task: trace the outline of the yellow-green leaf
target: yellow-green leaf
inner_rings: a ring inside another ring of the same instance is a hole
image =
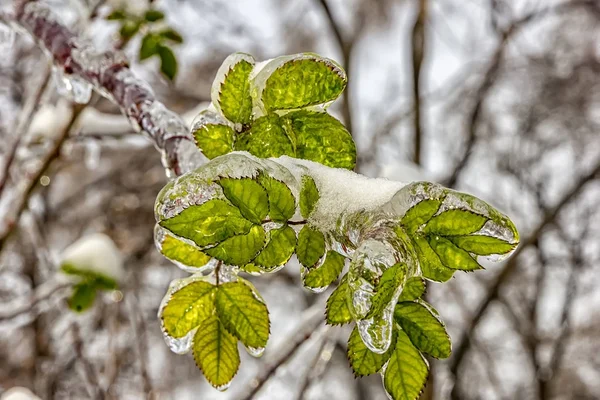
[[[396,346],[388,362],[384,376],[384,385],[386,392],[390,395],[393,400],[417,400],[419,397],[427,381],[429,371],[427,363],[421,354],[413,345],[404,331],[398,329]]]
[[[435,358],[448,358],[451,353],[451,343],[450,338],[442,321],[438,318],[437,314],[426,306],[417,302],[401,302],[396,305],[394,315],[395,321],[400,325],[411,341],[420,351],[428,354]]]
[[[310,269],[303,279],[304,286],[315,289],[327,287],[336,280],[342,271],[345,263],[345,258],[340,254],[334,251],[328,251],[324,263],[320,266],[316,268]]]
[[[224,116],[229,120],[235,123],[246,124],[250,123],[252,115],[252,100],[250,90],[250,85],[249,76],[254,66],[251,56],[247,55],[242,59],[236,54],[229,57],[234,57],[238,61],[229,63],[227,59],[224,63],[230,67],[226,73],[224,80],[220,85],[218,99],[219,106]]]
[[[341,122],[332,116],[324,112],[302,110],[287,114],[284,118],[288,121],[284,126],[292,131],[297,140],[296,153],[296,157],[317,162],[330,167],[337,168],[353,169],[356,161],[356,148],[352,137]]]
[[[400,302],[407,301],[411,301],[415,300],[419,298],[424,294],[426,287],[424,279],[420,277],[410,277],[406,282],[404,286],[401,294],[398,300]]]
[[[286,263],[293,254],[296,246],[296,233],[290,226],[284,226],[281,228],[270,231],[269,236],[270,236],[266,246],[252,262],[261,269],[267,271],[282,265]]]
[[[332,293],[327,300],[326,313],[326,319],[328,324],[333,325],[342,325],[351,322],[353,318],[348,307],[348,293],[349,289],[346,277],[344,277],[337,288]]]
[[[269,215],[271,219],[276,222],[286,222],[293,217],[296,207],[294,196],[289,188],[285,183],[265,175],[259,175],[259,183],[266,189],[268,195],[269,209]]]
[[[263,226],[256,225],[251,228],[247,234],[243,235],[234,236],[225,240],[216,246],[205,250],[207,254],[230,265],[242,266],[253,260],[265,245],[265,232]]]
[[[166,333],[173,338],[179,338],[183,337],[200,324],[204,320],[213,314],[215,308],[214,304],[216,287],[210,283],[205,281],[194,281],[185,286],[172,294],[171,298],[161,312],[161,316]]]
[[[204,124],[193,132],[193,135],[197,146],[207,158],[211,159],[228,153],[232,151],[235,137],[235,132],[229,125],[215,124]]]
[[[304,218],[308,218],[313,211],[319,199],[319,192],[315,182],[313,178],[305,174],[302,178],[302,187],[301,187],[299,203],[301,214]]]
[[[173,261],[192,267],[204,267],[211,259],[211,257],[189,244],[175,238],[169,235],[166,235],[160,247],[161,253],[167,258]]]
[[[468,235],[481,229],[488,219],[481,215],[469,211],[458,209],[452,209],[443,212],[430,219],[425,228],[424,227],[424,232],[445,236],[464,235]]]
[[[349,338],[347,354],[351,366],[355,375],[360,377],[370,375],[380,371],[389,359],[394,350],[396,339],[396,335],[393,331],[392,341],[389,348],[385,353],[381,354],[373,352],[367,348],[362,339],[356,326],[355,326]]]
[[[250,130],[240,135],[235,144],[236,150],[240,150],[247,151],[256,156],[261,158],[278,157],[284,155],[295,156],[294,146],[283,128],[281,119],[275,114],[270,114],[261,117],[252,122]]]
[[[455,271],[454,269],[451,269],[444,265],[438,256],[433,250],[426,239],[421,237],[416,237],[412,239],[415,246],[415,250],[418,256],[419,262],[423,276],[427,279],[439,282],[446,282],[451,278]]]
[[[448,238],[457,246],[470,253],[483,256],[497,254],[499,255],[508,253],[514,249],[517,245],[494,237],[479,235],[470,235],[468,236],[457,236]]]
[[[70,309],[76,312],[83,312],[92,307],[96,297],[97,288],[95,286],[92,282],[86,281],[87,282],[82,282],[74,286],[72,293],[70,297],[67,302]]]
[[[249,178],[236,179],[230,178],[221,178],[218,182],[223,189],[224,194],[235,206],[239,208],[242,215],[247,219],[259,225],[265,218],[269,211],[269,206],[267,193],[263,187],[257,182]]]
[[[451,241],[442,237],[432,236],[428,241],[431,247],[445,266],[452,269],[471,271],[481,269],[483,269],[470,254],[454,245]]]
[[[431,219],[438,210],[442,201],[430,199],[426,199],[421,201],[409,209],[401,220],[402,225],[407,229],[409,233],[413,233],[422,225]]]
[[[262,301],[258,300],[252,289],[246,284],[241,281],[225,283],[219,286],[216,297],[216,308],[218,316],[227,330],[241,341],[244,345],[254,348],[262,348],[266,346],[270,332],[270,325],[268,311],[266,306]]]
[[[405,281],[405,275],[406,267],[403,263],[398,263],[385,270],[380,278],[375,290],[375,294],[371,301],[371,307],[365,318],[378,317],[391,302],[398,288]]]
[[[296,253],[299,261],[305,268],[312,268],[325,253],[325,240],[324,236],[321,232],[306,225],[304,225],[298,235],[298,239]]]
[[[237,345],[237,339],[227,331],[217,317],[213,315],[202,322],[193,338],[193,355],[197,365],[211,385],[216,388],[221,388],[227,385],[234,377],[239,369],[240,361]]]
[[[160,221],[159,224],[176,235],[194,241],[197,245],[202,247],[213,244],[219,243],[228,238],[238,235],[243,235],[249,232],[253,224],[243,217],[239,209],[220,199],[212,199],[201,205],[194,205],[187,208],[172,218]]]

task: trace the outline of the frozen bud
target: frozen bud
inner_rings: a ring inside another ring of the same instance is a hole
[[[115,280],[117,282],[122,281],[124,277],[123,258],[121,253],[111,238],[103,234],[93,234],[84,237],[69,246],[65,249],[61,258],[61,269],[70,275],[83,275],[87,273],[95,274]]]

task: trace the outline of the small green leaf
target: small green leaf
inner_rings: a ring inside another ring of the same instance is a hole
[[[277,69],[273,71],[270,65],[264,68],[265,74],[270,72],[261,95],[261,100],[267,110],[276,110],[300,108],[312,105],[322,104],[336,99],[342,92],[346,86],[347,78],[342,68],[331,60],[311,54],[304,54],[273,60],[272,64]]]
[[[206,253],[213,257],[226,263],[227,264],[241,266],[246,264],[253,260],[265,245],[265,231],[261,225],[254,225],[247,234],[230,237],[214,247],[205,250]]]
[[[282,228],[273,230],[269,233],[270,237],[266,246],[253,261],[254,264],[262,269],[267,271],[284,264],[288,261],[293,254],[296,246],[296,233],[290,226],[283,226]]]
[[[458,247],[470,253],[483,256],[497,254],[504,254],[508,253],[514,249],[516,245],[494,237],[479,235],[472,235],[468,236],[460,236],[448,237]]]
[[[380,278],[375,290],[375,294],[371,301],[371,307],[365,318],[370,318],[375,316],[379,316],[392,300],[398,287],[404,283],[406,267],[404,264],[398,263],[385,270]]]
[[[73,292],[68,300],[68,304],[70,309],[76,312],[83,312],[91,308],[95,300],[96,296],[97,288],[92,282],[86,281],[78,284],[73,287]]]
[[[241,341],[244,345],[254,348],[261,348],[266,346],[270,332],[270,325],[268,311],[266,306],[263,302],[259,301],[250,286],[241,281],[224,283],[218,287],[216,299],[216,307],[218,316],[227,330]]]
[[[211,257],[189,244],[175,238],[169,235],[166,235],[160,247],[161,253],[167,258],[173,261],[192,267],[204,267],[211,259]]]
[[[442,237],[431,236],[428,241],[431,247],[445,266],[452,269],[471,271],[481,269],[483,269],[470,254],[454,245],[451,241]]]
[[[399,302],[408,301],[412,301],[417,299],[421,297],[424,293],[426,288],[425,281],[420,277],[412,277],[407,280],[400,296],[398,300]]]
[[[127,14],[122,10],[114,10],[105,18],[108,20],[123,20],[127,18]]]
[[[159,222],[160,225],[170,231],[174,234],[193,241],[200,247],[219,243],[228,238],[238,235],[243,235],[249,232],[253,224],[243,217],[239,209],[220,199],[212,199],[201,205],[194,205],[185,209],[180,213],[173,217]]]
[[[198,147],[206,157],[210,159],[232,152],[235,138],[235,131],[230,126],[217,124],[205,124],[193,132],[194,139]]]
[[[426,199],[421,201],[409,209],[401,220],[402,225],[406,228],[408,232],[413,233],[422,225],[430,220],[436,213],[441,205],[441,201],[429,199]]]
[[[455,271],[455,270],[449,268],[444,265],[438,256],[433,250],[426,239],[421,237],[415,237],[413,240],[418,257],[420,266],[424,277],[430,280],[438,282],[446,282],[451,278]]]
[[[394,314],[394,318],[408,336],[415,347],[421,351],[430,355],[435,358],[448,358],[451,353],[451,343],[450,338],[442,321],[437,317],[436,313],[432,312],[428,307],[416,302],[402,302],[397,304]]]
[[[320,288],[327,287],[336,280],[342,271],[345,263],[345,258],[340,254],[334,251],[328,251],[323,265],[312,269],[304,276],[304,286],[315,289]]]
[[[356,326],[355,326],[349,338],[348,345],[348,351],[347,355],[351,366],[356,376],[367,376],[379,372],[389,359],[395,348],[396,336],[395,332],[393,332],[392,341],[388,350],[382,354],[375,353],[367,348],[362,339]]]
[[[269,205],[269,215],[272,220],[276,222],[286,222],[294,216],[296,207],[295,199],[289,187],[284,183],[268,176],[261,174],[259,177],[259,183],[267,190]]]
[[[302,187],[300,193],[299,205],[300,205],[301,214],[304,218],[308,218],[313,211],[319,199],[319,192],[313,178],[305,174],[302,178]]]
[[[139,22],[130,20],[125,20],[119,31],[121,38],[127,40],[133,37],[139,30],[141,25]]]
[[[384,386],[387,393],[395,400],[417,400],[422,392],[427,381],[429,372],[427,363],[418,350],[413,345],[404,331],[398,329],[396,346],[388,362],[384,376]]]
[[[346,277],[343,277],[339,285],[331,294],[327,301],[326,314],[327,323],[331,325],[340,325],[348,323],[353,320],[352,316],[348,307],[348,293],[349,289]]]
[[[140,61],[147,59],[154,55],[158,53],[158,46],[160,42],[156,35],[152,33],[147,33],[142,39],[141,45],[139,53],[139,57]]]
[[[175,30],[171,28],[166,28],[168,29],[163,30],[158,33],[158,35],[166,39],[176,43],[179,44],[183,43],[184,40],[180,33]]]
[[[424,232],[445,236],[464,235],[468,235],[481,229],[488,219],[481,215],[469,211],[457,209],[450,209],[430,219],[425,228],[424,227]]]
[[[178,69],[178,64],[175,55],[172,50],[168,47],[159,44],[157,50],[161,60],[161,71],[169,80],[173,81],[177,73]]]
[[[250,92],[250,85],[249,76],[252,71],[254,64],[244,59],[240,59],[239,61],[231,65],[229,69],[225,74],[225,80],[220,84],[218,102],[220,108],[224,116],[229,120],[235,123],[246,124],[251,123],[252,111],[252,98]]]
[[[213,314],[215,308],[214,304],[216,288],[217,287],[208,282],[199,280],[190,283],[172,294],[171,298],[161,312],[161,316],[166,333],[173,338],[179,338],[183,337],[202,322]]]
[[[114,278],[97,272],[84,265],[76,266],[69,262],[61,263],[60,270],[65,274],[79,277],[81,282],[85,282],[91,284],[98,289],[102,289],[109,290],[118,288],[117,282]]]
[[[155,22],[164,19],[165,16],[163,12],[160,11],[155,9],[151,9],[146,11],[144,15],[144,19],[149,22]]]
[[[275,113],[258,118],[253,122],[249,131],[239,136],[236,142],[236,150],[247,151],[256,156],[261,158],[278,157],[283,155],[296,156],[293,145],[282,126],[282,121]]]
[[[353,169],[356,161],[356,148],[352,137],[342,123],[327,113],[303,110],[294,112],[285,115],[284,119],[289,123],[283,124],[287,129],[291,130],[296,139],[296,157],[317,162],[330,167],[339,168]]]
[[[299,261],[305,268],[312,268],[325,253],[325,239],[323,233],[308,226],[309,225],[304,225],[298,235],[298,239],[296,253]]]
[[[220,388],[228,384],[234,377],[239,369],[240,361],[236,338],[228,332],[216,316],[214,315],[203,321],[196,333],[193,340],[193,354],[195,362],[206,378],[211,385],[216,388]]]
[[[247,219],[259,225],[266,217],[269,211],[269,206],[267,194],[265,190],[259,183],[252,179],[246,178],[239,179],[227,178],[222,178],[217,182],[223,189],[224,194],[230,202],[240,209],[241,214]]]

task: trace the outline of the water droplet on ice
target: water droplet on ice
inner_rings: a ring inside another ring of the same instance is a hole
[[[195,330],[190,331],[187,335],[181,338],[174,338],[163,332],[163,335],[165,342],[172,352],[179,354],[184,354],[190,351],[192,344],[192,340],[195,333],[197,329],[193,329]]]
[[[230,387],[231,383],[232,382],[228,382],[228,383],[218,386],[215,387],[218,391],[223,392],[224,392]]]
[[[261,357],[264,353],[265,349],[264,347],[257,348],[249,347],[245,347],[246,351],[253,357],[257,358]]]

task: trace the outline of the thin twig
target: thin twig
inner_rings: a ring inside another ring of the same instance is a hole
[[[3,305],[4,312],[0,311],[0,322],[8,321],[33,310],[41,303],[47,300],[57,293],[61,292],[72,285],[70,282],[65,282],[47,281],[36,288],[34,292],[30,295],[27,295],[12,302],[15,304],[8,303]]]
[[[420,84],[421,71],[425,50],[425,24],[427,16],[427,0],[419,0],[419,6],[412,31],[412,39],[411,37],[412,51],[413,93],[414,111],[414,141],[413,158],[416,165],[421,165],[422,161],[422,118],[421,107]]]
[[[329,335],[330,325],[323,325],[320,333],[318,334],[324,336],[323,340],[322,340],[314,357],[308,365],[308,369],[296,398],[296,400],[303,400],[307,391],[314,380],[320,377],[331,357],[326,357],[326,361],[323,355],[327,352],[331,353],[331,346],[335,347],[336,341],[330,338]]]
[[[87,359],[83,353],[83,341],[80,334],[80,330],[78,325],[75,322],[72,326],[73,344],[78,359],[82,365],[82,376],[91,399],[103,400],[105,397],[105,393],[101,390],[96,373],[92,364]]]

